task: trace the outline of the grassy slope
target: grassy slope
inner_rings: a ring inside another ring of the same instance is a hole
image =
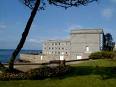
[[[73,65],[71,66],[75,69],[68,75],[57,78],[48,79],[42,80],[33,80],[31,81],[29,80],[25,81],[27,80],[15,81],[0,81],[0,87],[116,87],[116,72],[113,71],[116,71],[114,68],[116,69],[116,61],[106,60],[96,60],[98,61],[93,61],[82,63],[77,65]]]

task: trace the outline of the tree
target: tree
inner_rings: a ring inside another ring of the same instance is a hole
[[[112,51],[115,45],[115,42],[113,42],[113,39],[111,34],[110,33],[106,33],[105,36],[104,40],[105,38],[105,50],[110,51]]]
[[[10,59],[9,64],[9,69],[12,71],[14,68],[14,62],[16,58],[17,54],[18,55],[22,48],[26,40],[26,36],[27,37],[33,21],[36,14],[38,10],[44,9],[47,4],[52,5],[59,6],[60,7],[64,7],[66,9],[73,6],[76,7],[81,6],[85,6],[89,3],[96,1],[99,1],[97,0],[20,0],[24,3],[23,4],[27,6],[31,9],[32,9],[31,15],[30,16],[28,20],[25,28],[23,34],[22,32],[22,36],[19,43],[16,48],[13,52]]]

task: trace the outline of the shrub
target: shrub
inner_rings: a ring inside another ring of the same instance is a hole
[[[115,55],[115,53],[113,52],[106,51],[103,51],[99,52],[91,53],[89,57],[91,59],[113,59]]]
[[[0,67],[4,67],[4,66],[0,61]]]
[[[7,71],[2,73],[0,73],[0,80],[24,80],[28,79],[29,80],[33,80],[44,79],[49,77],[60,76],[64,75],[70,71],[70,67],[68,66],[56,66],[52,67],[44,66],[42,67],[30,70],[29,71],[24,73],[25,72],[20,72],[16,70],[13,71],[15,72],[11,72]]]
[[[42,79],[50,77],[59,76],[63,75],[69,72],[70,71],[70,67],[68,66],[62,66],[50,67],[44,66],[46,67],[36,68],[38,69],[33,69],[27,72],[27,79],[35,80],[38,79]]]
[[[2,81],[7,80],[22,80],[26,79],[26,75],[23,73],[7,73],[9,72],[0,74],[0,80],[4,80]]]
[[[30,70],[27,72],[26,71],[27,79],[35,80],[36,79],[44,79],[44,78],[49,76],[51,69],[50,67],[45,66],[43,67]]]

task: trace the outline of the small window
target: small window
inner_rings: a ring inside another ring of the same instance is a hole
[[[50,50],[50,47],[49,48]]]
[[[86,52],[89,52],[89,48],[90,47],[86,46]]]

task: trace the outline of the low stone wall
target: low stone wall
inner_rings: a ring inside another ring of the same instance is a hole
[[[63,57],[66,61],[75,60],[88,59],[88,56],[91,54],[89,53],[80,53],[82,54],[78,57],[80,58],[77,58],[77,55],[71,57],[71,55],[59,55],[45,54],[38,55],[28,54],[20,54],[20,59],[26,61],[28,61],[32,63],[48,63],[50,61],[56,60],[60,60],[63,58],[60,56],[64,56]]]
[[[56,55],[39,55],[25,54],[20,54],[20,59],[26,61],[28,61],[32,63],[44,63],[54,60],[60,60],[60,56]],[[66,55],[64,55],[64,59],[67,60],[71,60],[70,56]]]

